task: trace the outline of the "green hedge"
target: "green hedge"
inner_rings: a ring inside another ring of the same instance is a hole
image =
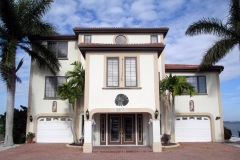
[[[232,134],[231,130],[225,127],[224,128],[224,138],[225,140],[229,140],[232,136]]]
[[[27,113],[27,107],[21,106],[20,105],[21,109],[20,110],[16,109],[14,109],[14,117],[13,134],[13,140],[15,144],[25,143],[26,139],[26,131]],[[0,134],[4,136],[5,136],[5,124],[6,112],[4,115],[0,115]]]

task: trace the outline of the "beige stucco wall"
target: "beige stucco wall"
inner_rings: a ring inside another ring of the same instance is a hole
[[[68,105],[68,101],[63,101],[59,99],[44,99],[45,87],[45,76],[54,76],[50,71],[46,70],[40,70],[37,64],[33,61],[31,65],[30,77],[31,77],[30,81],[29,94],[29,101],[28,108],[29,106],[29,111],[28,116],[32,115],[34,119],[35,122],[31,123],[28,122],[28,129],[26,129],[30,132],[35,132],[36,134],[36,118],[40,116],[61,116],[68,115],[69,111]],[[77,46],[77,42],[75,41],[69,41],[68,44],[68,59],[66,60],[59,60],[61,64],[61,66],[60,71],[55,75],[58,76],[65,76],[66,72],[73,69],[73,66],[69,64],[81,59],[81,55],[79,50]],[[57,112],[52,112],[52,105],[53,101],[57,101]],[[77,112],[83,112],[83,109],[82,109]],[[85,61],[82,61],[83,64],[85,64]],[[83,103],[80,104],[82,104],[82,108],[83,108]]]
[[[114,34],[104,35],[98,34],[96,35],[91,35],[91,43],[115,43],[115,40],[116,36],[120,35],[124,35],[127,39],[127,43],[150,43],[151,41],[150,37],[152,36],[147,34],[141,34],[143,35],[139,34]],[[158,35],[158,42],[163,42],[162,36],[160,35]],[[79,35],[79,39],[83,42],[84,42],[84,35]],[[155,33],[154,35],[156,35]]]
[[[139,60],[140,66],[139,70],[140,72],[139,78],[140,82],[140,86],[135,89],[110,89],[104,88],[104,72],[107,72],[104,70],[105,56],[103,55],[91,55],[95,53],[91,53],[89,63],[90,64],[89,69],[89,78],[90,76],[89,83],[89,103],[88,107],[89,111],[93,109],[100,108],[114,108],[112,109],[122,108],[123,110],[129,108],[148,108],[155,111],[156,107],[155,101],[154,68],[154,55],[149,55],[145,54],[139,56]],[[127,95],[129,99],[129,103],[125,106],[116,107],[115,100],[116,96],[121,93]]]
[[[176,115],[199,115],[208,116],[211,120],[212,124],[211,128],[213,133],[212,134],[213,141],[215,141],[219,142],[223,141],[223,136],[222,115],[222,107],[220,94],[219,77],[219,73],[215,72],[206,72],[204,73],[200,73],[196,74],[192,73],[180,73],[174,74],[172,75],[191,76],[206,76],[206,78],[207,94],[197,94],[191,97],[187,95],[176,96],[175,101],[176,111]],[[194,112],[190,112],[189,105],[189,101],[191,100],[195,101],[194,102]],[[216,120],[214,119],[218,116],[222,118],[220,120]]]

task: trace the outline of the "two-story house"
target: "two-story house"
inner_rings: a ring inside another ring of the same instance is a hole
[[[73,68],[71,63],[75,61],[80,61],[85,67],[85,90],[84,97],[80,97],[76,104],[77,123],[76,128],[78,138],[84,136],[84,141],[83,152],[91,152],[94,146],[128,145],[135,146],[151,146],[154,152],[161,152],[162,148],[161,143],[161,136],[163,132],[164,125],[163,112],[163,105],[161,105],[159,91],[159,80],[163,79],[169,73],[186,76],[188,81],[194,85],[198,95],[192,97],[186,96],[180,96],[176,98],[176,128],[174,133],[177,142],[182,142],[189,141],[187,137],[192,136],[191,141],[223,141],[223,130],[222,115],[222,111],[219,80],[219,74],[224,68],[220,66],[215,66],[207,70],[199,72],[197,65],[173,65],[164,63],[164,39],[168,31],[167,27],[151,28],[81,28],[77,27],[73,29],[75,35],[55,35],[43,38],[43,42],[51,49],[55,49],[56,54],[62,66],[60,71],[55,76],[46,70],[40,70],[33,60],[31,64],[29,92],[28,116],[31,117],[28,121],[27,126],[27,132],[32,132],[36,133],[35,141],[38,143],[71,143],[73,139],[70,125],[72,120],[69,114],[68,105],[68,101],[62,101],[57,94],[57,87],[66,81],[65,73]]]

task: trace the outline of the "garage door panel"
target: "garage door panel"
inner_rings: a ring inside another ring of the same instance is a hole
[[[37,142],[48,143],[69,143],[73,142],[73,136],[71,130],[71,119],[63,117],[58,118],[54,117],[44,117],[46,118],[42,118],[38,119],[37,139]]]
[[[175,125],[176,127],[176,135],[175,133],[176,138],[176,142],[210,142],[211,140],[211,136],[210,119],[207,117],[178,117],[177,116]]]

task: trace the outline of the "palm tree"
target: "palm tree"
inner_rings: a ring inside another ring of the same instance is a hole
[[[58,94],[62,100],[68,100],[69,102],[69,112],[72,119],[72,123],[71,128],[73,135],[74,142],[75,144],[79,144],[79,141],[77,137],[75,129],[76,119],[76,110],[75,103],[77,99],[84,95],[85,77],[85,70],[84,70],[82,65],[81,62],[76,61],[70,65],[74,65],[74,67],[73,71],[69,71],[66,73],[66,77],[68,81],[60,86],[59,86],[58,90]]]
[[[55,55],[44,46],[41,42],[37,41],[41,36],[45,36],[51,34],[56,33],[54,27],[50,24],[43,21],[42,18],[43,16],[50,7],[53,0],[0,0],[0,64],[0,72],[1,78],[6,85],[7,89],[6,126],[5,138],[4,145],[9,146],[13,145],[13,132],[12,134],[13,127],[14,105],[15,98],[16,82],[21,82],[21,79],[17,76],[17,72],[21,67],[23,63],[23,59],[22,58],[18,64],[16,64],[16,56],[18,49],[21,49],[28,53],[31,56],[32,60],[37,62],[40,68],[48,68],[54,74],[59,71],[60,65],[58,60]]]
[[[237,44],[240,50],[240,0],[230,0],[230,7],[228,19],[226,24],[223,24],[221,20],[214,18],[204,18],[198,21],[193,23],[188,27],[186,32],[185,34],[192,36],[202,34],[211,34],[215,35],[219,37],[219,39],[213,46],[209,48],[203,57],[201,64],[201,67],[205,67],[210,66],[216,63],[221,59],[234,48]]]
[[[170,75],[160,81],[160,92],[161,90],[164,94],[164,112],[165,110],[164,117],[164,123],[165,121],[164,130],[164,134],[166,135],[170,134],[168,132],[168,114],[172,115],[171,116],[171,131],[170,135],[171,135],[172,142],[175,142],[175,138],[173,135],[173,134],[175,131],[175,96],[182,95],[189,95],[191,96],[195,94],[195,91],[194,86],[187,82],[185,77],[183,76],[172,76],[172,74],[170,74]]]

